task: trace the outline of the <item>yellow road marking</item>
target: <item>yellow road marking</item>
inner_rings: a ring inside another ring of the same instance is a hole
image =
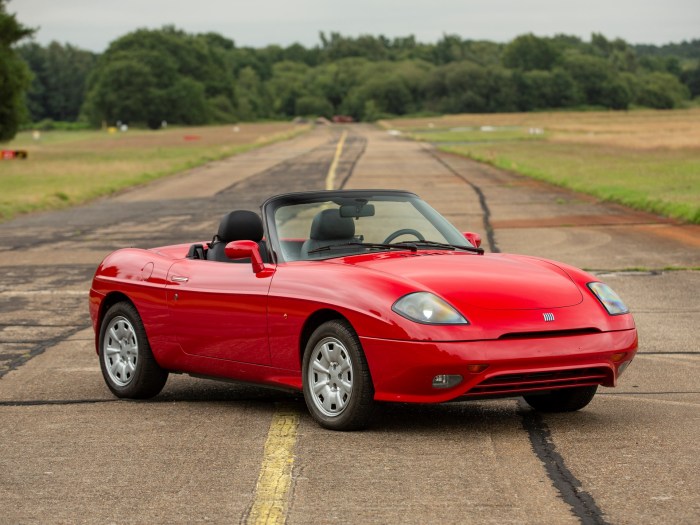
[[[291,476],[294,459],[293,450],[296,442],[299,419],[298,415],[289,410],[276,412],[272,420],[264,449],[264,456],[257,483],[252,506],[245,523],[249,525],[281,525],[285,523],[287,509],[288,495],[291,485]]]
[[[343,146],[348,132],[344,130],[338,142],[334,158],[331,165],[325,181],[325,186],[326,190],[333,190],[335,185],[335,181],[336,173],[337,166],[342,153]]]
[[[288,496],[291,485],[291,476],[294,459],[293,451],[296,441],[299,416],[291,411],[281,411],[275,414],[271,423],[264,449],[264,456],[259,475],[251,508],[246,519],[247,525],[284,525],[286,518]],[[347,131],[343,131],[337,145],[334,157],[325,180],[325,187],[329,190],[334,189],[337,166],[341,157]]]

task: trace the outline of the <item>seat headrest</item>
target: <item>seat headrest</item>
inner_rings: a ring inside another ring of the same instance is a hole
[[[329,209],[322,211],[315,216],[312,222],[310,234],[310,238],[316,240],[327,240],[353,238],[355,232],[355,226],[352,218],[341,217],[338,209]]]
[[[229,213],[224,216],[221,221],[218,229],[217,236],[220,241],[226,243],[238,240],[249,240],[259,242],[264,235],[262,222],[259,216],[254,212],[246,210],[237,210]]]

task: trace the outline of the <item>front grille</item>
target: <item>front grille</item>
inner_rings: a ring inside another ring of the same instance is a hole
[[[602,333],[599,329],[590,327],[592,328],[586,328],[562,330],[541,331],[535,332],[519,332],[507,333],[500,336],[499,339],[503,340],[518,339],[534,339],[560,337],[567,337]]]
[[[491,377],[478,384],[464,395],[468,396],[491,396],[516,395],[522,393],[583,386],[589,386],[603,384],[607,382],[610,371],[605,368],[585,368],[569,370],[537,372],[499,375]]]

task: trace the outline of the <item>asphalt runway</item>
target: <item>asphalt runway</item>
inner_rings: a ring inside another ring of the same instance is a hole
[[[0,523],[413,523],[700,523],[700,272],[682,269],[700,266],[700,229],[595,200],[436,151],[428,145],[405,141],[367,125],[321,127],[306,135],[222,161],[71,210],[30,215],[0,226]],[[461,228],[482,233],[487,250],[538,255],[585,267],[618,290],[635,315],[640,335],[640,352],[615,389],[601,388],[593,402],[580,413],[540,416],[515,399],[428,405],[380,405],[368,431],[336,434],[319,428],[307,414],[302,396],[172,374],[162,394],[148,402],[119,401],[108,392],[100,374],[87,308],[87,290],[96,265],[109,251],[126,246],[147,247],[212,238],[221,216],[232,209],[256,209],[267,196],[287,191],[322,189],[329,183],[338,188],[400,188],[416,192]]]

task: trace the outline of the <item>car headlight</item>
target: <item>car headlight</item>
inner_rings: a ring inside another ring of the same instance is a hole
[[[415,292],[404,296],[394,303],[391,309],[400,315],[418,323],[429,324],[444,324],[448,325],[457,324],[469,324],[468,320],[444,300],[429,292]]]
[[[588,287],[605,308],[610,315],[618,315],[628,313],[629,310],[620,297],[607,285],[601,282],[592,282],[587,284]]]

